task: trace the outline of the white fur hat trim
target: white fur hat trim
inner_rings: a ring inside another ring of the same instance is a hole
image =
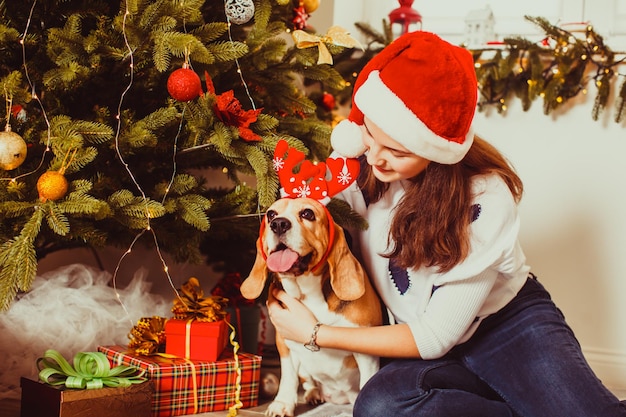
[[[369,74],[368,78],[359,88],[354,97],[354,102],[361,112],[393,139],[415,154],[432,161],[443,164],[453,164],[458,162],[465,156],[473,141],[474,133],[470,127],[462,144],[438,135],[428,128],[382,81],[378,70],[374,70]],[[352,137],[346,134],[336,135],[333,131],[332,144],[334,149],[343,155],[341,149]],[[343,123],[349,121],[345,120],[336,126],[335,131]],[[359,129],[359,141],[362,145],[361,133]],[[354,127],[359,128],[355,123],[350,122]],[[359,156],[365,150],[364,146]],[[454,123],[454,119],[449,122]]]

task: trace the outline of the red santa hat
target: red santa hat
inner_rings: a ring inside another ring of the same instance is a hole
[[[473,142],[472,122],[477,104],[477,83],[473,59],[469,51],[449,43],[432,33],[418,31],[402,35],[386,47],[366,64],[355,82],[352,106],[348,119],[341,121],[332,132],[331,141],[334,150],[345,157],[357,157],[365,152],[361,129],[365,116],[392,138],[415,154],[432,161],[444,164],[452,164],[461,161]]]

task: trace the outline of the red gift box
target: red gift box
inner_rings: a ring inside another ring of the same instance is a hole
[[[228,327],[226,319],[213,322],[206,322],[195,320],[168,319],[165,325],[165,339],[166,343],[165,352],[168,354],[192,360],[202,360],[215,361],[224,350],[228,342]]]
[[[97,349],[105,354],[113,366],[125,364],[146,370],[145,376],[153,382],[155,390],[152,403],[152,417],[166,417],[226,410],[236,403],[238,367],[232,350],[226,348],[217,361],[193,361],[182,358],[158,355],[146,356],[137,356],[130,354],[124,346],[102,346]],[[261,357],[247,353],[237,353],[241,373],[239,398],[243,408],[254,407],[258,405]]]

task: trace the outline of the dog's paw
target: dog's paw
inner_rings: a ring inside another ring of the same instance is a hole
[[[280,401],[273,401],[268,407],[265,413],[266,417],[294,417],[295,404],[288,405]]]
[[[313,405],[317,405],[323,403],[324,401],[321,394],[320,389],[317,387],[313,387],[306,390],[304,396],[304,401],[309,404]]]

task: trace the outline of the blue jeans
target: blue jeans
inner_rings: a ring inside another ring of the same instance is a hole
[[[354,406],[354,417],[418,416],[445,417],[626,417],[626,405],[622,403],[601,383],[585,360],[578,342],[559,309],[552,302],[548,293],[536,279],[530,277],[520,293],[503,309],[484,320],[469,341],[456,347],[442,358],[434,360],[397,359],[386,364],[363,388]]]

